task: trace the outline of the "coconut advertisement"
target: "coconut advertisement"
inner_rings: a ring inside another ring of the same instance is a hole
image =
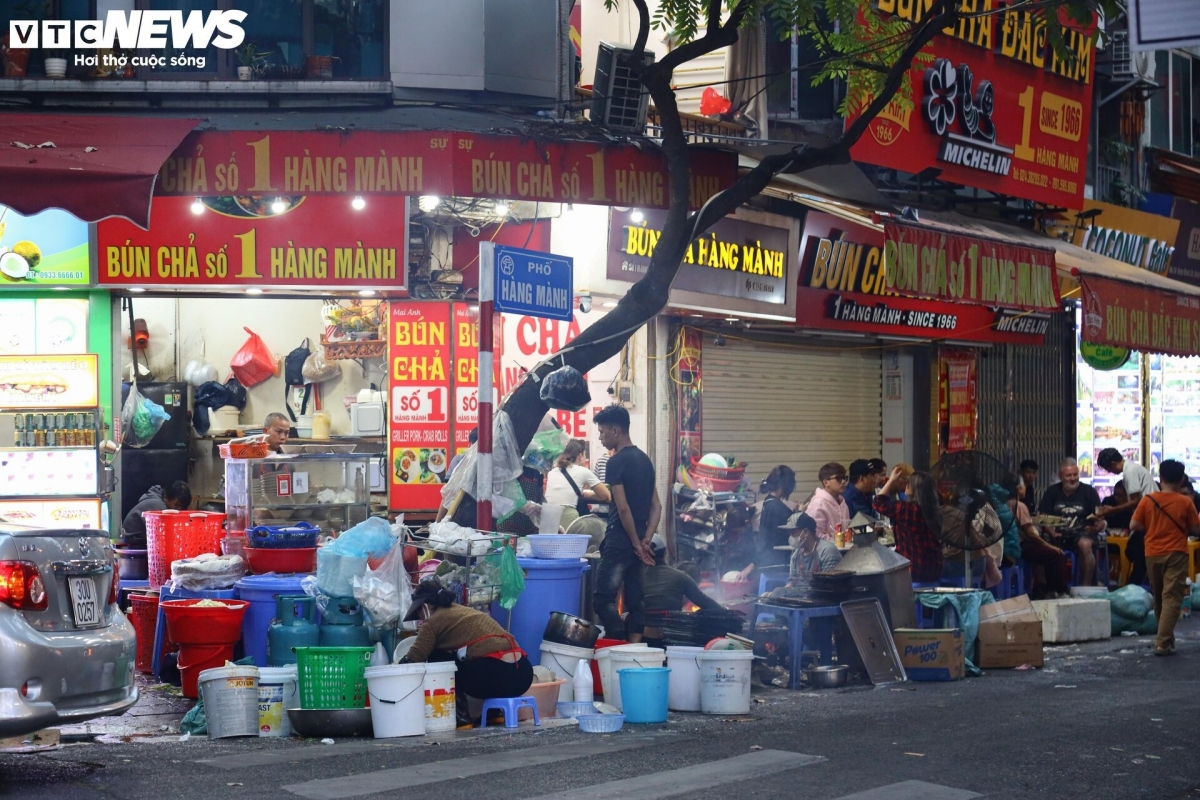
[[[0,291],[6,288],[32,288],[55,285],[89,285],[90,279],[87,224],[65,211],[53,208],[31,216],[24,216],[6,206],[0,205]]]

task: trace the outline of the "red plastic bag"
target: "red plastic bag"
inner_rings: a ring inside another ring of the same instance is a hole
[[[248,339],[232,358],[230,365],[234,374],[242,385],[247,388],[254,386],[277,374],[276,360],[260,337],[248,328],[243,328],[249,335]]]
[[[700,112],[702,116],[715,117],[720,116],[729,112],[732,106],[731,101],[722,96],[715,90],[711,87],[707,87],[702,94],[700,105]]]

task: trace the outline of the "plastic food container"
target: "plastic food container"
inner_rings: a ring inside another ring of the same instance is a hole
[[[623,726],[625,718],[623,714],[584,714],[576,717],[582,731],[590,733],[612,733],[620,730]]]
[[[243,553],[250,571],[255,574],[276,573],[284,574],[291,573],[314,573],[317,565],[317,547],[295,548],[273,548],[243,547]]]

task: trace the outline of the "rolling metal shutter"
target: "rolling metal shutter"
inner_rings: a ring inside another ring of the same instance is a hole
[[[786,464],[797,472],[797,488],[793,499],[805,500],[817,485],[817,471],[827,462],[836,461],[847,467],[853,459],[879,457],[882,447],[881,350],[832,345],[828,348],[730,339],[723,348],[714,345],[712,336],[705,336],[702,358],[702,431],[704,451],[722,453],[747,462],[753,488],[775,465]]]
[[[995,457],[1014,470],[1022,460],[1032,458],[1040,463],[1039,492],[1055,481],[1060,460],[1075,453],[1075,413],[1074,328],[1071,316],[1065,313],[1051,314],[1049,329],[1043,347],[1000,345],[981,351],[978,372],[978,449]]]

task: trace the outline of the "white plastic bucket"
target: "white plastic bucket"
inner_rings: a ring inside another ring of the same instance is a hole
[[[259,709],[258,696],[259,668],[251,666],[229,666],[201,671],[198,677],[200,695],[204,701],[207,720],[207,732],[210,739],[244,736],[259,736],[258,713]]]
[[[457,668],[453,662],[431,662],[426,664],[423,682],[424,722],[424,733],[453,731],[457,728],[455,675]]]
[[[667,665],[671,670],[669,677],[668,706],[671,711],[697,712],[701,710],[701,688],[700,669],[696,658],[698,654],[705,652],[704,647],[668,646],[666,650]]]
[[[622,648],[631,648],[644,650],[649,649],[649,645],[640,643],[603,648],[595,651],[597,667],[601,678],[601,690],[604,698],[608,701],[615,677],[611,667],[611,657],[613,649]]]
[[[392,738],[425,734],[425,718],[423,686],[427,665],[423,663],[367,667],[365,672],[370,700],[371,714],[375,738]]]
[[[295,664],[279,667],[259,667],[258,708],[259,737],[286,737],[291,735],[291,727],[287,710],[300,708],[298,690],[298,668]]]
[[[750,650],[732,651],[705,651],[695,655],[700,675],[700,710],[706,714],[749,714],[751,699],[751,677],[754,655]]]
[[[559,689],[559,702],[573,702],[573,681],[578,663],[582,659],[590,660],[595,657],[596,651],[588,648],[583,648],[559,644],[543,640],[540,647],[541,655],[540,664],[553,671],[557,679],[562,679],[566,681]]]
[[[609,660],[611,696],[606,688],[604,696],[606,702],[623,711],[620,682],[618,676],[619,671],[623,669],[663,667],[666,655],[664,650],[645,646],[639,647],[620,646],[608,649],[610,653]]]

